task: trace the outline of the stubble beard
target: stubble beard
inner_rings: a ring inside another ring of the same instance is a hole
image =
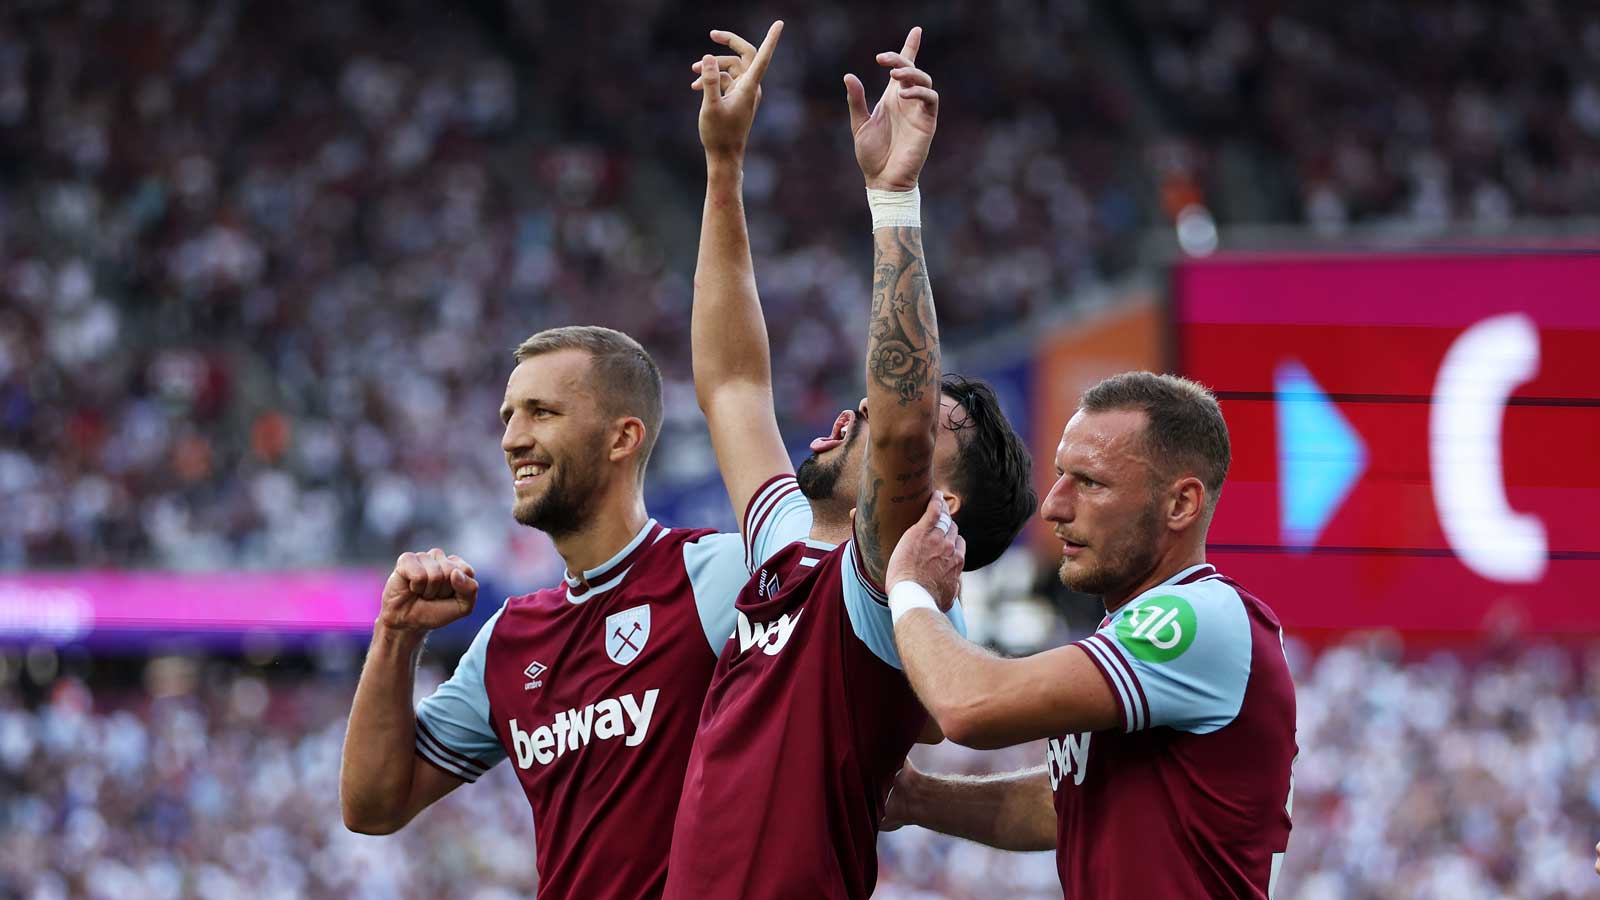
[[[858,427],[852,430],[835,459],[824,461],[819,454],[814,453],[802,462],[796,472],[797,486],[803,496],[813,503],[827,504],[839,499],[836,495],[840,481],[862,429]],[[847,504],[854,505],[855,493],[853,489],[848,498],[843,498]]]
[[[513,509],[514,517],[520,524],[540,530],[554,539],[580,531],[587,522],[588,512],[586,504],[595,494],[598,480],[592,471],[574,472],[569,478],[570,466],[553,466],[549,472],[550,482],[543,494],[537,497],[517,501]]]
[[[1071,590],[1086,594],[1105,596],[1127,588],[1140,580],[1154,567],[1158,554],[1157,540],[1158,534],[1157,504],[1153,502],[1143,509],[1131,528],[1118,534],[1114,539],[1095,548],[1099,563],[1086,570],[1070,571],[1070,560],[1064,559],[1059,571],[1061,582]]]

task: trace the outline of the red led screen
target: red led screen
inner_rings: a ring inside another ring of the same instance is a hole
[[[1287,627],[1309,633],[1388,626],[1419,633],[1464,636],[1514,623],[1536,633],[1600,633],[1600,361],[1600,255],[1508,254],[1460,256],[1234,257],[1187,263],[1174,273],[1179,369],[1217,391],[1232,433],[1233,464],[1210,536],[1211,559],[1274,605]]]

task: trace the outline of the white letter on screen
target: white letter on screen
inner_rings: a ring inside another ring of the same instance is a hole
[[[1537,516],[1513,512],[1505,495],[1501,453],[1501,435],[1505,408],[1511,393],[1535,374],[1539,364],[1539,340],[1535,324],[1524,314],[1505,314],[1480,321],[1454,340],[1437,375],[1430,417],[1430,456],[1434,499],[1443,532],[1454,552],[1470,570],[1484,578],[1503,583],[1527,583],[1541,580],[1548,561],[1545,528]]]

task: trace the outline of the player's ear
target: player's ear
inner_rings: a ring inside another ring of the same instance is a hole
[[[955,516],[960,510],[962,503],[960,496],[951,492],[946,489],[940,489],[946,504],[948,512],[951,516]]]
[[[645,425],[638,417],[625,417],[615,421],[608,457],[613,463],[634,456],[642,450],[646,435]]]
[[[1180,479],[1174,484],[1168,500],[1166,511],[1167,526],[1174,531],[1182,531],[1192,526],[1203,514],[1206,495],[1206,490],[1201,480],[1191,474]]]

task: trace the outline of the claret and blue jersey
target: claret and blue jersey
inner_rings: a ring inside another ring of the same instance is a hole
[[[733,599],[748,578],[745,544],[739,535],[666,528],[651,520],[615,558],[558,586],[507,601],[481,629],[451,678],[417,706],[417,752],[424,760],[469,783],[509,755],[533,810],[540,898],[654,898],[665,883],[669,834],[703,699],[721,648],[735,630]]]
[[[1295,700],[1277,617],[1264,603],[1208,565],[1197,565],[1136,597],[1107,617],[1093,635],[1078,642],[1110,686],[1122,717],[1122,729],[1060,736],[1047,742],[1046,761],[1058,816],[1058,868],[1066,896],[1146,896],[1269,897],[1289,836],[1295,733]]]
[[[864,572],[853,541],[838,546],[808,540],[812,516],[791,475],[772,479],[757,492],[745,517],[751,576],[737,600],[738,622],[718,661],[700,718],[699,734],[683,784],[665,898],[867,897],[876,882],[876,835],[892,780],[928,719],[903,675],[893,639],[893,623],[881,588]],[[958,607],[951,616],[959,631],[965,629]]]

